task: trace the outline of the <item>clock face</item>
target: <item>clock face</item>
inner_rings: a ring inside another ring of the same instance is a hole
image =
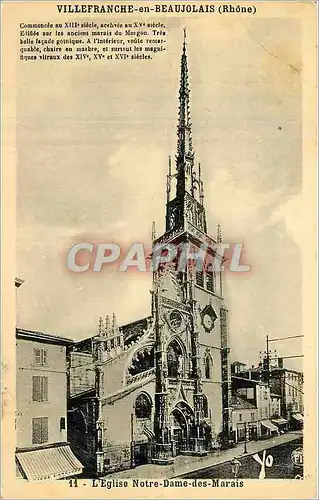
[[[217,319],[217,315],[211,303],[210,302],[201,312],[201,321],[204,328],[206,332],[210,332],[214,327],[215,326],[215,322]]]
[[[205,329],[209,331],[213,328],[213,322],[212,317],[208,314],[206,313],[203,318],[203,324]]]
[[[176,330],[180,328],[182,325],[183,318],[180,312],[176,310],[174,310],[170,313],[169,318],[169,323],[172,329]]]

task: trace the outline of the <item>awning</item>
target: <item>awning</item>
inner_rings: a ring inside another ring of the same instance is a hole
[[[81,463],[74,455],[69,445],[60,444],[62,445],[45,448],[16,452],[16,459],[23,472],[28,480],[49,480],[70,477],[82,473],[83,467]]]
[[[269,421],[271,420],[263,420],[262,422],[261,420],[261,425],[262,425],[266,428],[272,431],[276,431],[277,433],[278,429],[272,422]]]
[[[272,422],[275,424],[283,425],[284,424],[288,424],[288,420],[287,420],[283,418],[279,418],[275,419],[272,419]]]
[[[22,472],[21,468],[17,462],[16,460],[16,478],[19,479],[25,479],[25,478]]]
[[[295,413],[297,414],[292,414],[292,418],[293,418],[298,421],[301,422],[303,422],[304,418],[303,417],[300,413]]]

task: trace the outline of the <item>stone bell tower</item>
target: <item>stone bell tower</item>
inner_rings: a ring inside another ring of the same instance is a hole
[[[228,312],[223,303],[221,272],[216,272],[211,263],[218,255],[218,244],[221,239],[220,227],[216,239],[207,235],[207,227],[201,166],[195,164],[195,154],[192,143],[192,131],[190,107],[190,91],[185,30],[182,50],[177,133],[177,148],[174,173],[170,158],[167,180],[166,232],[154,241],[153,246],[172,244],[178,247],[181,243],[191,245],[196,253],[204,244],[207,248],[208,261],[200,268],[188,264],[181,270],[174,261],[160,266],[154,273],[153,290],[153,312],[155,316],[155,371],[156,375],[154,428],[155,438],[154,462],[167,464],[175,454],[202,454],[211,447],[212,436],[228,433],[230,384],[228,326]]]

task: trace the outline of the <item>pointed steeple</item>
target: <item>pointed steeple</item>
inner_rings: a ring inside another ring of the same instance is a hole
[[[169,159],[169,164],[166,193],[167,197],[166,204],[166,231],[172,231],[178,229],[191,230],[195,228],[203,232],[207,231],[205,210],[204,207],[204,191],[202,179],[200,165],[195,165],[195,152],[193,151],[192,136],[192,129],[190,107],[190,90],[188,70],[186,34],[186,29],[184,29],[184,38],[181,56],[178,117],[177,134],[176,173],[172,174],[171,163]],[[176,185],[176,192],[172,193],[173,189],[175,190]]]
[[[181,58],[181,70],[179,94],[179,105],[178,128],[177,157],[181,160],[185,161],[185,155],[192,156],[192,136],[190,114],[190,93],[188,71],[188,66],[186,48],[186,30],[184,27],[184,39]]]
[[[183,196],[184,192],[187,191],[192,195],[194,194],[193,185],[193,175],[194,155],[192,143],[192,134],[190,110],[190,93],[187,56],[186,47],[186,30],[184,27],[184,39],[181,58],[181,70],[179,94],[179,107],[178,118],[177,137],[178,135],[177,144],[176,166],[177,168],[177,196]]]

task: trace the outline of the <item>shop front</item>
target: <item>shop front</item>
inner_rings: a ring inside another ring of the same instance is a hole
[[[272,419],[272,423],[278,428],[281,434],[287,431],[288,431],[288,427],[289,423],[288,420],[285,419],[281,417],[279,419],[279,417],[275,419]]]
[[[263,420],[259,423],[261,423],[261,438],[265,439],[270,438],[274,436],[276,436],[280,434],[278,427],[275,425],[269,420]]]

